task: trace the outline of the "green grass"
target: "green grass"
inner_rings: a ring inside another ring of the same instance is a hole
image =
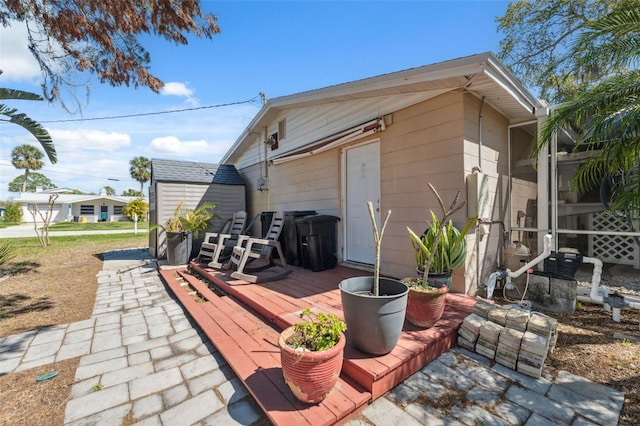
[[[133,242],[136,247],[148,247],[148,233],[142,233],[134,234],[130,233],[125,233],[121,234],[107,234],[85,235],[54,236],[50,237],[51,245],[45,248],[42,248],[37,237],[17,238],[12,238],[11,241],[16,248],[17,256],[28,255],[35,253],[42,255],[58,251],[63,251],[71,247],[91,243],[106,243],[122,241]]]
[[[77,231],[110,230],[130,230],[134,229],[134,222],[126,221],[120,222],[103,222],[91,223],[69,222],[59,222],[54,224],[49,227],[49,231]],[[138,230],[148,230],[148,222],[138,222]]]

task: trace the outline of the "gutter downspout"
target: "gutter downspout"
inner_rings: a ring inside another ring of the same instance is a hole
[[[482,172],[482,149],[483,145],[482,132],[483,128],[482,123],[482,113],[485,100],[485,97],[483,96],[480,104],[478,118],[478,165],[475,171],[478,172]],[[478,220],[475,227],[476,231],[476,289],[480,288],[481,273],[480,250],[480,225]]]

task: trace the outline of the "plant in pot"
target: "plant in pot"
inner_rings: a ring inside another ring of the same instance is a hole
[[[307,319],[282,331],[279,337],[279,343],[283,373],[285,381],[295,396],[301,401],[307,403],[317,403],[323,400],[335,385],[338,379],[343,364],[343,351],[346,340],[344,333],[346,326],[345,322],[333,314],[327,314],[323,313],[313,314],[309,307],[301,312],[300,317]]]
[[[212,211],[217,207],[213,204],[204,204],[199,206],[195,209],[184,209],[184,200],[181,200],[177,205],[172,216],[164,225],[160,224],[150,227],[150,232],[158,228],[162,229],[166,233],[167,249],[167,260],[168,264],[174,266],[188,263],[189,258],[192,254],[193,250],[193,238],[198,238],[199,233],[208,229],[210,225],[211,220],[218,216]]]
[[[391,211],[387,215],[379,232],[376,222],[372,202],[367,203],[372,224],[375,248],[374,275],[349,278],[341,281],[339,285],[344,316],[347,326],[347,334],[350,345],[364,352],[375,355],[382,355],[391,351],[396,345],[403,327],[407,303],[408,287],[404,282],[379,277],[381,242]]]
[[[450,206],[446,208],[440,196],[434,187],[429,182],[428,186],[437,200],[442,212],[442,217],[438,218],[432,210],[428,227],[422,235],[418,236],[411,228],[407,227],[415,255],[418,277],[403,279],[405,283],[409,285],[409,291],[406,317],[409,322],[419,327],[428,328],[433,326],[440,318],[444,311],[446,298],[451,282],[451,276],[454,270],[464,265],[466,257],[466,241],[464,237],[475,224],[477,218],[470,219],[462,230],[457,229],[450,218],[456,212],[465,206],[465,200],[459,202],[460,192],[459,190]]]

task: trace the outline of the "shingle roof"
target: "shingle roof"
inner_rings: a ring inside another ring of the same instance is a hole
[[[231,185],[244,185],[245,183],[237,170],[233,165],[205,163],[190,161],[182,161],[158,159],[152,159],[152,181],[173,182],[204,183],[211,183]]]

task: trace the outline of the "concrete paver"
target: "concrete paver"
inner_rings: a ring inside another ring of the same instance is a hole
[[[167,294],[157,271],[157,263],[143,249],[110,252],[106,254],[103,269],[98,275],[98,289],[92,317],[87,320],[0,338],[0,376],[80,355],[80,361],[65,414],[65,424],[71,426],[92,424],[119,425],[125,420],[138,425],[233,425],[268,424],[266,417],[225,361],[197,327],[191,323],[180,305]],[[345,422],[346,426],[399,424],[458,425],[551,425],[559,423],[576,426],[592,424],[616,424],[624,399],[623,393],[566,372],[560,372],[554,381],[544,378],[536,379],[523,375],[462,348],[453,348],[367,407],[356,417]],[[459,401],[446,414],[428,404],[448,392],[457,392]]]

